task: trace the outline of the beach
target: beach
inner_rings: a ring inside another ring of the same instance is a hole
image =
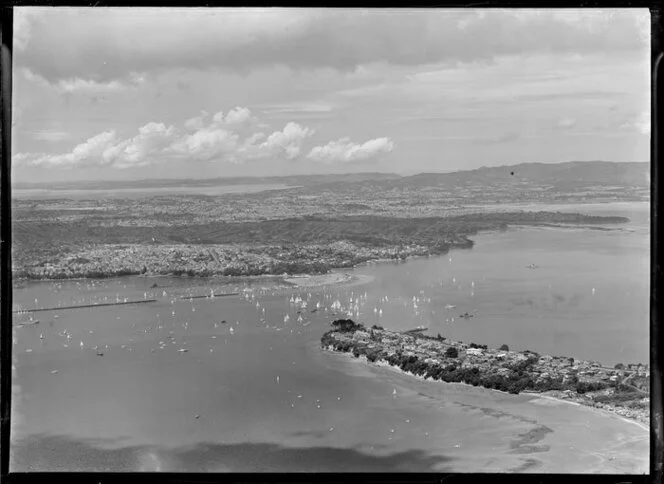
[[[464,456],[454,466],[455,472],[467,472],[608,473],[647,473],[649,466],[649,432],[639,424],[629,425],[621,417],[593,408],[531,394],[514,395],[461,383],[434,382],[413,376],[388,365],[375,365],[349,355],[324,351],[326,356],[336,361],[342,360],[351,374],[368,379],[374,379],[390,385],[396,391],[387,400],[438,411],[443,422],[430,422],[429,431],[431,435],[435,434],[439,425],[447,425],[453,438],[437,443],[448,457]],[[452,420],[458,411],[458,418],[465,420],[469,428],[458,433],[453,430],[457,424]]]
[[[321,288],[329,286],[344,285],[344,286],[359,285],[369,283],[373,278],[367,275],[351,274],[339,272],[331,272],[327,274],[317,275],[308,275],[289,277],[285,277],[283,281],[300,288]]]

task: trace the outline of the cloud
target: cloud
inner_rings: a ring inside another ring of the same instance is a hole
[[[547,52],[570,53],[608,53],[632,52],[648,48],[649,30],[649,13],[645,10],[442,10],[343,10],[270,8],[266,9],[126,9],[116,8],[94,9],[42,9],[39,16],[26,15],[23,8],[17,8],[20,42],[15,57],[17,65],[27,67],[51,83],[69,79],[79,79],[103,83],[126,80],[131,73],[184,68],[201,70],[212,69],[240,72],[279,65],[297,69],[329,68],[349,72],[375,62],[409,66],[446,62],[463,62],[491,61],[497,56]]]
[[[225,120],[226,124],[233,125],[240,125],[245,123],[251,120],[252,116],[251,112],[248,108],[244,107],[237,107],[233,109],[226,115]]]
[[[231,155],[237,147],[239,136],[226,130],[209,126],[201,129],[177,141],[169,150],[173,153],[181,155],[187,158],[192,158],[201,161],[207,161],[227,155]]]
[[[219,111],[212,116],[212,123],[216,126],[237,126],[242,125],[254,120],[254,118],[249,108],[237,106],[224,115],[224,111]],[[199,117],[189,120],[193,124],[199,125],[207,116],[207,112],[203,112]]]
[[[106,149],[102,155],[105,164],[111,164],[117,168],[126,168],[147,166],[158,162],[163,149],[172,144],[175,138],[175,128],[171,126],[167,127],[162,123],[157,123],[151,122],[139,128],[139,134],[133,137]]]
[[[200,115],[186,120],[184,124],[185,128],[192,130],[198,130],[203,128],[205,124],[204,119],[210,114],[206,111],[202,111]]]
[[[39,9],[27,8],[16,8],[14,12],[13,39],[13,43],[15,51],[20,51],[25,49],[32,35],[32,25],[39,21],[40,16],[43,15],[44,11]]]
[[[361,144],[352,143],[349,138],[342,138],[336,141],[332,141],[325,145],[312,148],[307,157],[313,160],[324,163],[330,163],[341,162],[345,163],[368,160],[380,154],[389,152],[394,149],[394,143],[391,139],[383,137],[369,140]]]
[[[314,130],[302,126],[293,122],[289,122],[282,131],[275,131],[262,143],[257,147],[260,154],[256,157],[261,158],[267,156],[284,155],[288,159],[294,159],[299,155],[302,143],[304,139],[314,134]]]
[[[563,118],[559,120],[558,120],[555,125],[554,127],[557,129],[568,129],[572,128],[577,125],[577,120],[572,118]]]
[[[37,140],[55,142],[65,140],[69,138],[69,134],[65,132],[56,130],[40,130],[32,133],[32,137]]]
[[[103,156],[105,151],[113,147],[117,140],[116,131],[110,130],[96,135],[74,147],[71,152],[57,155],[42,154],[18,154],[13,157],[14,165],[21,166],[27,165],[35,167],[45,166],[50,167],[71,168],[75,166],[82,166],[103,165],[108,164]]]
[[[643,134],[651,134],[651,116],[649,111],[645,111],[640,114],[636,116],[632,116],[627,118],[619,125],[619,129],[623,130],[632,131],[637,131]]]
[[[51,87],[62,93],[86,92],[87,93],[105,93],[118,92],[137,87],[145,82],[145,76],[134,72],[131,73],[121,80],[116,79],[108,81],[97,81],[85,79],[78,77],[60,79],[52,83],[50,82],[40,74],[36,74],[31,70],[27,68],[21,69],[25,78],[30,81],[46,87]]]
[[[315,132],[311,129],[290,121],[282,130],[275,130],[267,136],[263,133],[245,133],[247,123],[254,119],[249,108],[235,107],[225,115],[219,110],[207,124],[208,112],[202,112],[199,116],[186,120],[181,129],[156,122],[150,122],[140,127],[136,135],[122,139],[112,130],[98,134],[74,147],[71,152],[60,154],[32,153],[19,153],[13,157],[14,166],[52,167],[67,168],[93,166],[108,166],[123,169],[155,165],[168,160],[215,161],[236,163],[271,158],[294,159],[300,155],[303,142]]]

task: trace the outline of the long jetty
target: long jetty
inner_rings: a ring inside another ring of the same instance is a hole
[[[212,297],[209,295],[198,295],[196,296],[181,296],[180,299],[188,300],[189,299],[195,299],[208,298]],[[215,297],[234,296],[239,295],[238,291],[233,293],[224,293],[214,294],[211,296]]]
[[[46,308],[23,309],[19,310],[15,310],[11,313],[15,314],[36,312],[56,311],[72,309],[89,308],[94,308],[108,306],[113,306],[150,303],[158,301],[155,299],[145,299],[143,300],[137,300],[133,301],[108,303],[90,304],[81,305],[65,306]]]

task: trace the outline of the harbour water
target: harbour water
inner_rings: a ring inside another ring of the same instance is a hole
[[[12,441],[11,470],[138,471],[435,471],[486,472],[509,471],[559,472],[561,462],[569,472],[646,472],[649,433],[636,425],[595,410],[476,388],[425,382],[319,349],[319,339],[334,318],[349,316],[368,325],[379,324],[388,329],[403,330],[420,326],[453,339],[593,360],[608,364],[648,361],[649,245],[647,203],[583,206],[583,213],[623,215],[632,219],[629,224],[596,229],[522,228],[476,235],[473,250],[454,251],[443,257],[373,265],[354,269],[367,283],[323,289],[289,287],[272,279],[242,281],[175,278],[127,278],[99,281],[26,282],[14,291],[15,308],[47,307],[155,298],[155,303],[34,313],[40,323],[32,325],[28,314],[17,315],[14,322]],[[210,290],[241,295],[190,300],[181,296],[209,294]]]

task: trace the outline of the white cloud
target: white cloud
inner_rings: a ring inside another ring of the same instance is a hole
[[[383,137],[369,140],[361,144],[352,143],[349,138],[342,138],[336,141],[332,141],[326,145],[312,148],[307,157],[313,160],[325,163],[343,162],[346,163],[356,161],[367,160],[381,153],[386,153],[394,150],[394,143],[390,138]]]
[[[308,137],[314,134],[314,130],[302,126],[296,123],[289,122],[282,131],[275,131],[262,143],[258,146],[261,156],[278,156],[283,155],[288,159],[294,159],[299,155],[303,141]]]
[[[13,157],[13,161],[17,166],[24,165],[36,167],[41,166],[49,168],[65,168],[97,166],[112,166],[116,168],[127,168],[145,166],[159,162],[163,150],[174,141],[175,130],[172,126],[168,127],[161,123],[149,123],[139,128],[138,135],[125,139],[118,139],[116,132],[112,130],[103,132],[94,136],[74,147],[72,151],[62,154],[30,153],[19,153]]]
[[[186,120],[184,124],[185,128],[192,130],[198,130],[203,128],[205,124],[204,120],[208,115],[207,111],[202,111],[200,115]]]
[[[156,163],[163,149],[169,145],[174,141],[175,133],[175,128],[171,126],[167,127],[162,123],[157,123],[151,122],[139,128],[139,134],[129,139],[108,148],[103,154],[104,161],[107,163],[112,163],[115,168],[127,168],[145,166]]]
[[[220,111],[214,114],[212,119],[213,123],[219,125],[223,124],[224,120],[224,115],[223,111]]]
[[[92,137],[76,146],[71,152],[57,155],[52,155],[43,153],[37,154],[18,154],[13,157],[13,161],[18,165],[27,165],[36,167],[41,166],[50,167],[71,168],[75,166],[81,166],[100,165],[107,164],[103,156],[104,152],[116,143],[117,139],[115,131],[111,130],[99,134]]]
[[[212,124],[219,127],[240,126],[254,119],[251,112],[248,108],[237,106],[225,114],[222,110],[214,114],[212,118]],[[207,115],[206,111],[200,116],[189,120],[191,125],[201,126],[203,120]]]
[[[238,106],[230,111],[226,116],[225,119],[226,124],[233,125],[240,125],[245,123],[251,120],[252,116],[251,111],[247,108]]]
[[[238,145],[239,135],[226,130],[210,126],[201,129],[190,135],[184,137],[173,144],[167,151],[189,158],[201,161],[208,161],[226,156],[232,155]]]
[[[254,119],[249,108],[236,107],[224,115],[220,110],[207,125],[204,120],[208,115],[207,111],[185,121],[181,129],[152,121],[140,127],[136,135],[119,139],[114,130],[103,132],[78,145],[70,152],[62,154],[28,153],[17,154],[13,158],[15,165],[58,167],[110,166],[121,169],[141,167],[157,164],[167,160],[212,161],[239,163],[252,160],[277,159],[294,159],[300,155],[304,141],[314,134],[314,130],[293,122],[287,123],[283,129],[275,131],[268,135],[262,132],[246,133],[246,123]],[[383,149],[373,145],[381,140],[373,140],[353,151],[352,157],[365,156],[364,152]]]
[[[110,92],[122,90],[125,86],[120,82],[115,80],[108,82],[97,82],[76,78],[74,79],[70,79],[59,81],[57,85],[59,89],[65,92],[87,91],[102,92]]]
[[[33,153],[19,153],[12,155],[11,162],[13,167],[17,167],[27,165],[31,165],[32,160],[39,156]]]

